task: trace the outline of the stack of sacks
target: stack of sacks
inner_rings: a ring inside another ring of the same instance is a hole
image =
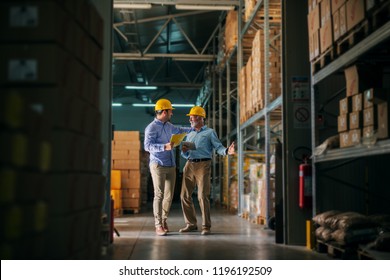
[[[366,243],[375,239],[378,235],[378,228],[379,224],[374,220],[362,214],[354,212],[341,212],[334,210],[332,210],[313,217],[313,221],[319,226],[316,230],[316,237],[321,240],[328,242],[331,241],[343,246],[346,245],[350,245],[358,243]]]

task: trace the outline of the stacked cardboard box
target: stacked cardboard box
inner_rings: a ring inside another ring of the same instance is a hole
[[[264,108],[265,104],[265,87],[268,82],[268,101],[269,103],[281,95],[281,60],[280,53],[274,50],[281,50],[280,32],[280,28],[270,28],[269,35],[270,40],[269,44],[268,61],[268,65],[265,65],[265,38],[263,30],[258,30],[252,42],[252,53],[244,67],[240,71],[240,119],[243,123],[260,110]],[[265,77],[265,68],[268,67],[269,77]]]
[[[0,204],[2,211],[1,223],[11,226],[1,234],[0,253],[8,253],[4,258],[77,259],[99,259],[101,249],[100,230],[105,180],[101,172],[102,154],[102,146],[100,139],[99,82],[101,75],[102,47],[102,19],[89,1],[67,1],[32,1],[27,5],[25,1],[0,1],[0,21],[2,25],[0,32],[0,84],[2,88],[0,121],[1,159],[2,186],[6,192]]]
[[[238,15],[237,11],[231,10],[233,11],[229,11],[226,17],[225,32],[225,54],[228,55],[233,50],[237,43],[238,37],[238,27],[237,29],[238,24],[237,19],[238,21]]]
[[[339,103],[338,130],[340,138],[340,148],[358,145],[363,142],[370,142],[374,143],[376,139],[384,139],[389,137],[388,127],[389,121],[389,112],[387,108],[390,97],[388,90],[380,89],[381,81],[381,76],[376,74],[373,69],[359,67],[354,65],[345,69],[346,89],[346,97],[342,98]]]
[[[386,1],[364,0],[308,0],[308,14],[307,18],[308,22],[309,52],[310,61],[313,61],[320,57],[335,45],[334,43],[339,44],[351,34],[359,29],[366,22],[365,19],[371,20],[375,11],[378,10],[387,5]],[[379,28],[381,23],[376,23],[372,25],[372,30]],[[337,50],[339,56],[343,51]]]
[[[224,174],[229,174],[231,177],[224,176],[223,180],[222,197],[222,205],[226,206],[229,210],[233,212],[237,211],[238,207],[238,189],[237,180],[238,160],[237,156],[230,156],[224,158]],[[244,158],[243,168],[245,173],[249,172],[250,167],[251,163],[258,162],[264,156],[261,154],[255,154],[247,152],[246,155],[249,155]],[[244,194],[249,196],[250,192],[250,182],[247,177],[244,181]],[[230,175],[228,169],[230,165]],[[249,207],[248,209],[247,214],[249,215]]]
[[[141,148],[140,135],[139,131],[114,131],[114,138],[112,144],[112,170],[121,170],[121,181],[122,203],[123,210],[131,210],[137,213],[140,211],[142,202],[142,186],[141,159]]]
[[[258,30],[253,41],[252,52],[252,83],[255,108],[261,109],[264,108],[265,102],[265,86],[268,82],[269,102],[271,102],[279,96],[281,95],[281,60],[280,53],[274,50],[281,50],[281,45],[280,32],[280,28],[271,28],[269,32],[269,38],[270,40],[269,45],[268,62],[269,80],[265,76],[265,59],[264,32],[262,29]]]
[[[275,189],[274,180],[270,180],[270,190],[269,194],[267,193],[266,182],[266,164],[259,162],[255,162],[250,165],[249,179],[250,181],[250,220],[255,223],[264,223],[266,220],[268,214],[271,217],[275,215]],[[268,206],[269,212],[267,213],[267,208]]]

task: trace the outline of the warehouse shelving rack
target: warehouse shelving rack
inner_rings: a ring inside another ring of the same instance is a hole
[[[264,49],[265,71],[264,75],[269,82],[269,58],[267,54],[271,51],[268,42],[270,41],[269,32],[269,0],[258,0],[251,15],[243,27],[240,16],[238,20],[238,39],[236,44],[230,53],[219,67],[221,72],[226,71],[226,90],[227,94],[226,107],[228,112],[230,107],[230,96],[238,100],[236,109],[237,127],[232,131],[228,128],[225,138],[228,139],[236,135],[237,137],[237,144],[238,170],[237,175],[239,189],[238,200],[238,216],[243,214],[243,206],[244,172],[245,146],[254,149],[254,152],[265,154],[264,161],[266,164],[266,176],[267,202],[269,202],[270,186],[270,160],[271,154],[270,147],[272,143],[274,134],[278,135],[278,132],[274,132],[275,128],[279,129],[280,125],[274,126],[272,122],[276,119],[279,123],[281,118],[282,99],[281,95],[271,102],[268,94],[265,94],[265,103],[264,108],[257,112],[251,117],[243,123],[240,123],[240,103],[238,95],[239,71],[242,67],[244,62],[243,48],[242,44],[246,33],[252,28],[264,28],[265,40]],[[255,147],[244,144],[250,139],[257,136],[262,127],[264,136],[260,141],[264,141],[260,147]],[[264,17],[262,27],[256,21],[256,14],[263,9]],[[231,68],[234,63],[236,58],[235,70],[237,71],[237,81],[231,78],[230,72]],[[269,86],[267,82],[264,82],[265,92],[269,93]],[[241,1],[237,14],[242,15],[242,3]],[[270,218],[267,210],[266,221]],[[223,91],[219,82],[219,92]],[[228,162],[228,170],[230,170],[230,165]],[[230,119],[228,115],[228,126]],[[230,179],[230,174],[224,174],[229,176]],[[223,109],[220,106],[219,110]],[[219,97],[221,101],[221,95]]]
[[[320,143],[319,136],[319,128],[316,124],[318,109],[317,99],[320,93],[319,85],[332,75],[336,75],[346,67],[356,63],[360,59],[372,51],[374,48],[382,46],[388,48],[390,37],[390,20],[370,34],[365,38],[339,57],[314,74],[312,66],[311,87],[311,96],[312,144],[313,151]],[[344,160],[349,163],[357,159],[367,159],[375,156],[390,155],[390,140],[383,140],[369,146],[361,145],[345,148],[339,148],[326,151],[324,154],[312,157],[313,169],[312,183],[313,185],[313,216],[317,214],[319,208],[318,201],[324,198],[318,196],[319,187],[318,182],[321,173],[319,165],[323,163],[330,163],[335,164]],[[342,180],[338,178],[339,183],[346,184],[350,184]],[[358,173],[364,170],[354,171]],[[377,176],[383,176],[386,174],[380,174]],[[385,183],[379,179],[380,183]]]

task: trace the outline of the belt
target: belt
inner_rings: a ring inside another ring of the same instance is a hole
[[[191,162],[198,162],[209,161],[212,159],[210,158],[202,158],[200,159],[187,159]]]

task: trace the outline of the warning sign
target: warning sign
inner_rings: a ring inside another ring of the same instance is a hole
[[[293,108],[294,112],[294,128],[310,128],[310,120],[311,116],[310,103],[295,103]]]
[[[294,102],[297,101],[306,101],[310,99],[310,90],[308,77],[301,77],[293,76],[291,80],[292,99]]]

